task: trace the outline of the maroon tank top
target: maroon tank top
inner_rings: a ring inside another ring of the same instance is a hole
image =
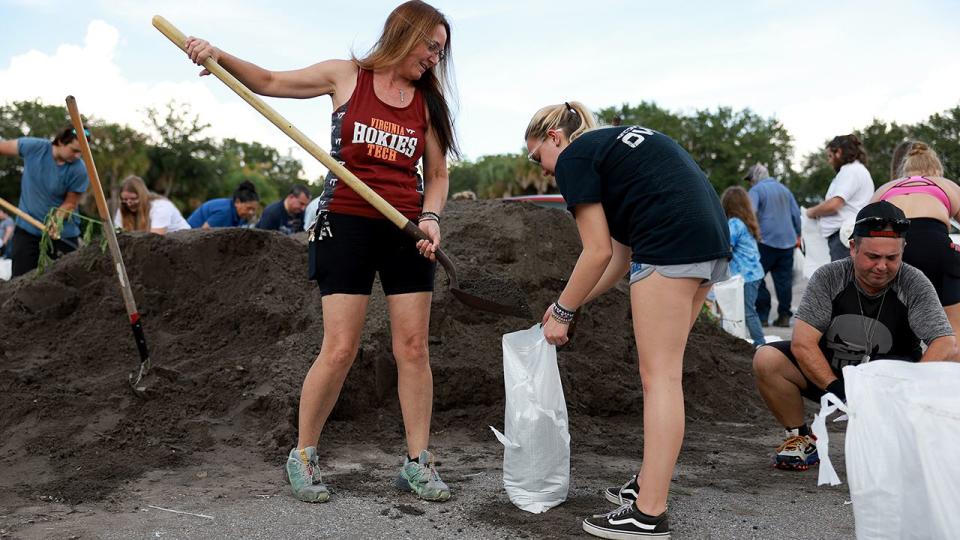
[[[394,107],[383,102],[375,95],[372,72],[360,69],[357,76],[357,83],[351,98],[333,113],[331,155],[408,218],[416,220],[422,209],[423,181],[417,170],[417,165],[424,152],[427,126],[426,106],[419,88],[405,107]],[[329,173],[321,196],[320,210],[383,219],[382,215],[345,184]]]

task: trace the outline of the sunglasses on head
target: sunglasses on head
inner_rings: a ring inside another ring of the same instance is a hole
[[[91,135],[90,131],[86,128],[84,128],[83,131],[84,135],[89,138]],[[74,127],[71,131],[73,135],[78,135],[77,131]]]
[[[910,219],[901,219],[878,217],[866,217],[855,222],[855,228],[867,229],[868,231],[882,232],[889,227],[896,235],[901,235],[907,231],[910,225]]]

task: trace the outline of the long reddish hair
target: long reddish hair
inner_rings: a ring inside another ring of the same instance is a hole
[[[371,50],[362,58],[353,56],[353,61],[362,69],[375,71],[396,65],[433,32],[438,24],[445,28],[447,38],[444,48],[444,58],[435,66],[423,74],[419,80],[413,81],[413,85],[423,93],[430,119],[430,126],[434,131],[443,155],[460,156],[453,123],[453,118],[446,95],[452,94],[452,82],[449,74],[452,70],[450,25],[445,16],[434,7],[420,0],[411,0],[400,5],[391,12],[385,23],[380,38]]]
[[[736,217],[743,221],[746,225],[751,234],[757,241],[761,240],[760,230],[757,218],[753,210],[751,201],[747,192],[743,187],[737,186],[731,186],[724,191],[721,197],[721,203],[725,213],[728,218]]]

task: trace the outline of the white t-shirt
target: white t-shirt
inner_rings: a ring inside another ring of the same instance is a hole
[[[165,228],[167,233],[183,230],[192,228],[172,202],[164,198],[159,198],[151,200],[150,221],[150,229]],[[115,214],[114,218],[116,225],[122,227],[122,220],[119,208]]]
[[[867,168],[859,160],[843,165],[831,183],[824,199],[829,200],[835,197],[841,197],[845,202],[836,214],[821,216],[820,221],[820,231],[825,238],[840,230],[844,222],[853,221],[860,210],[868,204],[874,193],[875,189],[872,178]]]

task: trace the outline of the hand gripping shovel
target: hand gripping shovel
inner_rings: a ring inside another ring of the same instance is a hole
[[[47,232],[46,225],[4,199],[0,197],[0,206],[4,207],[9,212],[20,217],[28,223],[43,232]],[[79,249],[79,246],[70,240],[57,237],[53,239],[63,242],[74,249]]]
[[[124,302],[140,357],[139,368],[128,375],[128,382],[134,393],[140,397],[146,397],[148,388],[148,375],[151,371],[151,363],[142,325],[128,278],[102,187],[87,139],[81,117],[74,96],[68,96],[65,101],[80,145],[83,158],[94,194],[99,214],[103,222],[103,228],[119,280]],[[162,370],[170,376],[175,376],[176,372],[172,370]]]
[[[212,59],[208,59],[203,66],[332,172],[338,179],[346,184],[405,233],[418,240],[430,240],[416,224],[407,218],[337,161]],[[450,291],[459,300],[465,304],[478,309],[500,314],[529,317],[529,310],[521,290],[515,284],[505,283],[491,275],[481,276],[476,279],[460,281],[454,263],[441,249],[437,249],[436,256],[448,275]],[[162,16],[153,16],[152,24],[176,46],[185,51],[186,36]],[[467,292],[472,289],[484,291],[501,299],[513,297],[511,302],[507,303]]]

